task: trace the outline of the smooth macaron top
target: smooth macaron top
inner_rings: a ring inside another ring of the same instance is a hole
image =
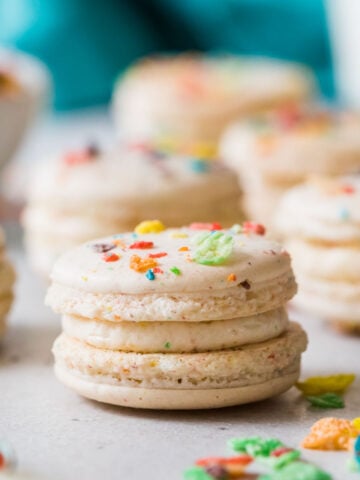
[[[256,287],[272,286],[283,277],[293,278],[289,256],[282,246],[264,237],[264,230],[262,226],[247,222],[242,227],[236,226],[227,230],[217,230],[220,226],[216,224],[194,224],[188,228],[164,230],[160,221],[148,221],[139,225],[133,233],[120,234],[86,243],[64,254],[55,264],[51,277],[53,282],[74,289],[92,293],[107,294],[187,293],[200,292],[212,294],[218,291],[250,290]]]
[[[29,200],[34,204],[39,203],[65,208],[70,206],[73,211],[77,207],[88,207],[89,203],[96,206],[106,203],[118,202],[123,203],[128,202],[132,205],[145,205],[149,202],[167,202],[177,199],[191,207],[192,200],[224,198],[239,194],[236,178],[234,174],[216,162],[190,156],[175,156],[156,149],[146,144],[133,144],[114,148],[103,152],[92,146],[79,151],[72,152],[39,164],[33,171],[32,180],[29,185]]]
[[[360,128],[360,116],[354,112],[340,111],[334,111],[322,106],[297,106],[291,105],[266,113],[256,115],[250,118],[233,124],[224,134],[221,145],[222,155],[227,163],[234,167],[252,165],[266,177],[274,180],[288,182],[301,181],[307,175],[316,173],[334,175],[351,173],[357,171],[360,166],[360,137],[358,133]]]
[[[360,178],[354,175],[335,179],[315,177],[311,179],[306,183],[289,190],[284,196],[279,207],[276,220],[277,228],[286,236],[298,237],[334,242],[359,242],[360,236]]]

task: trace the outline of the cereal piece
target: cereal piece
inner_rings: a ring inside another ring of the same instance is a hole
[[[360,417],[358,417],[354,419],[351,422],[352,426],[354,426],[359,432],[360,434]]]
[[[196,173],[205,173],[209,171],[209,165],[208,161],[201,159],[194,159],[190,161],[190,169]]]
[[[357,436],[356,440],[355,440],[353,449],[354,451],[354,459],[359,469],[360,465],[360,436]]]
[[[144,221],[139,224],[136,226],[134,231],[139,234],[159,233],[164,230],[165,230],[165,227],[161,221],[157,220],[147,220],[149,221]]]
[[[178,251],[181,252],[189,251],[189,247],[187,246],[183,246],[179,248]]]
[[[316,422],[311,428],[310,434],[303,440],[302,445],[303,448],[323,450],[347,450],[349,447],[353,438],[357,436],[358,432],[349,420],[327,417]]]
[[[154,247],[154,243],[150,241],[138,241],[136,242],[135,242],[128,247],[131,249],[147,249],[152,248]]]
[[[247,234],[248,233],[253,233],[259,235],[265,235],[266,231],[266,228],[261,224],[249,221],[245,221],[243,224],[243,233]]]
[[[197,236],[194,240],[197,246],[194,258],[195,262],[204,265],[216,265],[223,264],[231,255],[233,248],[233,237],[220,232],[213,233],[204,233]]]
[[[191,229],[198,230],[208,230],[212,231],[217,230],[222,230],[222,226],[218,223],[205,223],[195,222],[191,224],[190,224],[189,228]]]
[[[311,464],[302,462],[293,462],[276,471],[275,471],[270,474],[260,476],[258,480],[332,480],[332,477],[327,473],[321,470],[315,466]]]
[[[177,276],[181,275],[181,271],[178,267],[174,266],[175,267],[171,267],[170,270],[173,274]]]
[[[157,266],[157,261],[151,258],[141,258],[141,257],[137,255],[133,255],[130,259],[130,268],[140,273],[144,273],[150,269],[151,269]]]
[[[150,269],[146,272],[145,276],[149,279],[148,280],[152,281],[155,280],[155,275],[152,269]]]
[[[355,379],[355,374],[336,374],[329,376],[321,376],[311,377],[307,379],[303,382],[297,382],[296,386],[303,394],[307,396],[318,395],[331,392],[336,393],[342,393],[352,384]]]
[[[114,262],[118,261],[121,257],[118,254],[114,253],[104,253],[102,257],[102,259],[106,262]]]
[[[168,255],[167,254],[166,252],[159,252],[157,253],[151,253],[147,256],[150,258],[160,258]]]
[[[236,281],[237,278],[235,274],[233,273],[232,273],[228,275],[227,280],[228,282],[232,282]]]
[[[97,253],[105,253],[115,248],[116,247],[115,243],[97,243],[91,245],[92,250]]]
[[[331,392],[316,396],[307,396],[306,398],[311,404],[311,405],[316,407],[325,409],[330,408],[344,408],[344,402],[342,398],[338,395],[335,393]]]
[[[269,456],[272,452],[280,447],[283,447],[283,443],[279,440],[274,438],[263,439],[259,437],[255,436],[256,437],[242,438],[237,438],[230,440],[229,445],[233,450],[238,452],[245,453],[251,456]]]
[[[185,471],[183,476],[184,480],[214,480],[214,477],[206,472],[204,469],[198,466],[195,466]]]

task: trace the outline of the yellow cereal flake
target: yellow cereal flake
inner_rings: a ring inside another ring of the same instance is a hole
[[[303,440],[301,447],[309,449],[328,450],[347,450],[351,447],[353,439],[358,436],[359,430],[353,426],[349,420],[329,417],[318,420],[311,428],[310,434]]]
[[[165,227],[161,221],[157,220],[148,220],[142,222],[135,227],[135,233],[140,234],[159,233],[164,230],[165,230]]]
[[[156,367],[158,365],[158,361],[154,360],[153,360],[149,362],[149,366],[152,367]]]
[[[130,259],[130,268],[140,273],[144,273],[148,270],[157,266],[158,265],[157,261],[151,258],[147,257],[143,258],[137,255],[132,255]]]
[[[360,417],[358,417],[354,419],[351,422],[352,426],[358,430],[360,433]]]
[[[334,374],[336,375],[325,376],[321,376],[311,377],[303,382],[297,382],[296,387],[306,396],[321,395],[321,394],[330,392],[337,393],[342,393],[352,384],[355,379],[355,374]]]
[[[170,236],[173,238],[188,238],[188,234],[180,231],[174,231],[176,232],[172,232]]]

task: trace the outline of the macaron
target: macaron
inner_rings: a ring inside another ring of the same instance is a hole
[[[107,151],[100,151],[94,146],[68,153],[40,164],[34,169],[29,183],[28,204],[22,217],[25,230],[25,239],[31,264],[35,270],[46,276],[50,273],[53,262],[58,256],[69,248],[90,239],[119,232],[132,230],[143,218],[162,218],[167,225],[173,227],[191,223],[194,217],[206,223],[216,216],[223,225],[229,226],[243,218],[239,203],[241,194],[235,174],[219,163],[189,156],[169,154],[154,148],[149,144],[141,143],[117,147]]]
[[[282,393],[295,383],[299,375],[301,354],[306,348],[306,335],[299,325],[288,321],[285,305],[297,291],[288,253],[278,244],[265,238],[262,226],[247,223],[224,230],[218,223],[208,224],[196,223],[187,228],[165,229],[159,221],[141,222],[134,232],[114,235],[86,243],[64,254],[54,265],[45,303],[62,316],[63,332],[54,343],[55,371],[60,381],[81,395],[102,402],[128,407],[166,409],[193,409],[222,407],[256,401]]]
[[[293,303],[303,310],[338,326],[341,330],[360,333],[360,192],[360,179],[356,176],[348,176],[335,179],[331,178],[318,177],[292,189],[285,195],[280,203],[276,219],[277,229],[285,239],[286,245],[292,256],[294,268],[299,285],[299,292]]]
[[[256,115],[249,119],[237,122],[228,128],[223,137],[220,145],[221,159],[237,173],[244,192],[244,207],[249,217],[273,227],[273,220],[279,200],[285,191],[293,186],[306,180],[308,176],[314,174],[336,176],[356,172],[360,170],[360,138],[358,134],[360,127],[360,115],[344,111],[333,111],[321,106],[297,106],[291,105],[274,111]]]
[[[113,106],[114,117],[120,137],[135,140],[148,138],[171,142],[178,148],[183,144],[190,144],[196,149],[205,144],[216,145],[224,127],[239,117],[264,108],[274,107],[289,101],[297,101],[308,97],[312,92],[315,84],[313,76],[305,67],[285,61],[233,56],[203,56],[199,54],[182,54],[182,55],[145,58],[131,67],[117,82],[114,93]]]
[[[5,332],[6,328],[6,317],[11,307],[13,300],[13,287],[15,280],[15,272],[9,260],[6,255],[5,248],[5,240],[4,233],[0,227],[0,339],[2,338]]]

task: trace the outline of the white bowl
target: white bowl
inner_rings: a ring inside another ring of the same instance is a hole
[[[49,93],[50,77],[47,70],[41,62],[29,56],[19,52],[6,49],[0,47],[0,71],[4,71],[12,77],[19,88],[9,93],[0,93],[0,170],[11,157],[12,157],[24,134],[42,105],[44,105]]]

